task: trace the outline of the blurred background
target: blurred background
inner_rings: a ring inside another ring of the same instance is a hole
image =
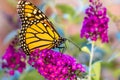
[[[80,30],[82,26],[82,22],[85,15],[85,10],[88,6],[89,5],[89,1],[87,0],[25,0],[31,2],[35,5],[46,14],[55,26],[56,29],[60,34],[62,36],[70,39],[81,46],[82,47],[86,46],[90,49],[90,45],[86,39],[81,39],[79,35],[80,35]],[[109,34],[109,43],[103,44],[98,40],[95,45],[94,61],[102,60],[101,69],[101,75],[100,80],[120,80],[120,8],[120,0],[100,0],[102,1],[104,6],[106,7],[108,11],[108,15],[110,19],[108,32]],[[17,10],[16,7],[18,0],[0,0],[0,60],[6,49],[14,37],[17,33],[17,30],[20,29],[20,23],[19,18],[17,14]],[[16,73],[14,76],[9,76],[5,71],[0,68],[0,80],[44,80],[44,78],[39,75],[36,70],[33,69],[28,65],[26,70],[25,70],[23,74]],[[75,57],[78,61],[79,62],[87,66],[88,66],[89,59],[89,55],[87,53],[83,53],[78,50],[74,45],[68,42],[67,41],[67,46],[66,53]],[[1,64],[1,59],[0,62]]]

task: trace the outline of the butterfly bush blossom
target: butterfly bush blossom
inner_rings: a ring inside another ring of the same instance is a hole
[[[29,58],[28,63],[34,67],[34,68],[38,70],[39,73],[47,79],[50,80],[66,80],[68,79],[73,80],[77,78],[76,72],[78,71],[79,73],[83,73],[85,72],[85,68],[81,65],[83,64],[76,63],[76,62],[75,58],[72,57],[66,54],[62,54],[62,53],[51,50],[46,49],[42,51],[41,52],[40,54],[39,50],[36,49],[36,50],[32,52]]]
[[[21,48],[19,48],[17,49],[19,50],[15,49],[14,45],[12,45],[10,44],[7,49],[5,53],[2,57],[2,68],[6,70],[7,70],[7,71],[10,75],[14,75],[15,70],[16,71],[19,71],[21,74],[23,71],[26,67],[25,59],[26,59],[25,53],[23,52]]]
[[[105,43],[103,42],[108,42],[108,33],[107,35],[108,30],[107,32],[109,19],[107,16],[106,11],[107,11],[105,7],[103,7],[102,2],[101,4],[100,0],[90,0],[90,4],[91,3],[88,8],[87,7],[85,14],[86,12],[86,17],[84,19],[81,31],[81,38],[86,37],[88,39],[92,39],[90,40],[95,41],[99,38],[101,38],[102,42]]]

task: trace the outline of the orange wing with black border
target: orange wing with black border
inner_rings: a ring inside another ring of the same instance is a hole
[[[26,54],[30,54],[30,52],[37,48],[39,48],[41,50],[46,49],[44,48],[50,49],[54,47],[55,46],[57,46],[53,43],[61,38],[60,37],[60,36],[54,28],[52,24],[45,15],[42,11],[41,11],[35,6],[31,3],[29,2],[23,1],[19,1],[18,4],[17,8],[18,12],[19,15],[22,23],[22,27],[20,33],[20,40],[21,46],[25,52]]]

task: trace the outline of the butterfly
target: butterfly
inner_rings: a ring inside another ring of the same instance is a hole
[[[25,1],[19,1],[17,6],[17,10],[18,14],[20,17],[21,23],[22,21],[22,25],[21,29],[19,33],[20,43],[22,48],[24,52],[28,55],[34,50],[38,48],[39,49],[41,50],[46,49],[60,48],[58,47],[66,41],[66,38],[61,37],[55,29],[53,25],[48,19],[46,15],[39,9],[36,6],[29,2]]]

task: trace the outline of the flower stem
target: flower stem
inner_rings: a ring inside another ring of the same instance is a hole
[[[88,80],[91,80],[91,76],[92,64],[93,57],[94,47],[94,42],[92,42],[91,45],[91,50],[89,63],[89,73]]]

